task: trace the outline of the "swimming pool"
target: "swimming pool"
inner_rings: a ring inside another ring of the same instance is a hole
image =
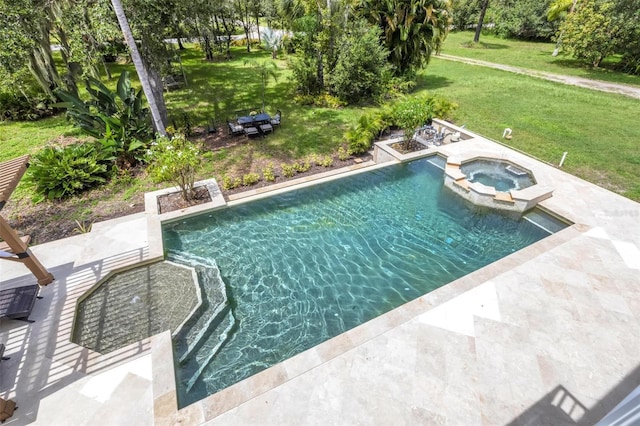
[[[193,366],[178,366],[177,377],[180,406],[185,406],[292,356],[548,236],[548,232],[526,220],[514,220],[497,213],[476,210],[443,186],[443,171],[425,160],[391,166],[163,225],[164,244],[170,259],[215,259],[227,287],[235,322],[228,339],[187,392],[187,385],[194,370]]]

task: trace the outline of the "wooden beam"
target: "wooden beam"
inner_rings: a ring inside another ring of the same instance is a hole
[[[22,240],[1,215],[0,216],[0,238],[2,238],[9,247],[14,254],[15,252],[15,257],[7,257],[3,259],[9,260],[18,261],[24,264],[35,276],[39,285],[48,285],[53,281],[53,277],[31,252],[28,248],[27,244]]]

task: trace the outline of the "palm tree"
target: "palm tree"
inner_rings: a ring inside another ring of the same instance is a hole
[[[386,46],[390,53],[389,61],[395,66],[397,74],[402,74],[416,67],[421,66],[427,63],[432,53],[439,51],[441,45],[446,37],[451,19],[451,6],[449,0],[359,0],[356,13],[381,27]]]
[[[149,104],[155,130],[162,136],[166,136],[165,126],[157,104],[156,99],[151,87],[148,74],[137,47],[127,19],[120,0],[111,0],[115,13],[131,53],[132,60],[137,72],[144,92]]]
[[[264,44],[266,50],[270,50],[272,53],[272,59],[276,59],[278,50],[282,42],[282,33],[273,30],[269,28],[264,30],[262,37],[262,41]]]

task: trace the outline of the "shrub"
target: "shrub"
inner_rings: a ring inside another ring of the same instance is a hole
[[[305,159],[305,160],[294,164],[293,166],[295,170],[299,173],[303,173],[310,170],[311,168],[311,162],[309,159]]]
[[[331,93],[343,101],[351,103],[371,98],[381,93],[384,89],[385,78],[391,74],[391,66],[387,60],[389,53],[380,42],[381,31],[378,27],[370,26],[361,19],[348,25],[346,31],[338,42],[338,54],[335,66],[327,79]]]
[[[269,163],[262,171],[263,177],[265,181],[272,182],[276,180],[274,173],[274,167],[273,163]]]
[[[334,161],[332,157],[327,155],[327,156],[322,157],[318,160],[318,164],[324,167],[329,167],[333,166],[333,161]]]
[[[296,174],[296,170],[295,165],[289,165],[285,163],[282,163],[281,166],[283,173],[284,177],[292,177]]]
[[[289,68],[292,72],[291,79],[295,84],[297,92],[302,95],[312,95],[320,92],[321,88],[317,78],[317,61],[315,58],[305,55],[289,60]]]
[[[236,177],[235,179],[225,175],[223,178],[222,185],[222,189],[225,190],[231,190],[240,186],[241,186],[242,182],[240,178]]]
[[[47,199],[56,199],[65,198],[79,193],[90,188],[103,184],[109,179],[112,169],[111,162],[104,150],[101,149],[99,144],[92,142],[69,145],[63,148],[47,146],[31,159],[29,170],[29,179],[34,185],[36,194]]]
[[[300,105],[314,106],[326,108],[337,109],[342,108],[348,104],[337,97],[326,93],[323,93],[318,95],[302,94],[298,94],[294,96],[294,102]]]
[[[51,100],[44,94],[39,94],[33,95],[29,98],[22,96],[18,96],[12,93],[0,92],[0,121],[6,120],[17,121],[31,121],[53,115],[55,110],[52,106]]]
[[[349,152],[341,146],[338,149],[338,158],[342,161],[346,161],[349,157]]]
[[[389,127],[389,122],[388,111],[384,108],[383,110],[364,114],[360,117],[357,123],[352,126],[345,134],[345,138],[349,146],[347,155],[353,155],[362,154],[368,151],[371,147],[373,139],[377,136],[384,130]]]
[[[242,181],[242,185],[245,186],[250,186],[255,184],[259,182],[260,180],[260,175],[257,173],[248,173],[243,176]]]
[[[454,110],[458,107],[456,104],[436,95],[428,95],[421,97],[409,97],[393,105],[391,115],[392,124],[405,130],[405,133],[412,135],[415,129],[423,124],[429,119],[435,117],[439,117],[445,119],[449,119]]]
[[[186,202],[192,198],[195,178],[196,173],[201,164],[201,156],[199,151],[195,145],[190,142],[181,134],[177,134],[171,139],[164,137],[159,137],[151,149],[151,160],[148,170],[152,178],[156,181],[169,181],[175,183],[180,189],[183,198]]]

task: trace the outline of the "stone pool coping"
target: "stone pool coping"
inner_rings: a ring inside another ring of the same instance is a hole
[[[205,399],[178,411],[170,399],[176,381],[167,371],[172,353],[168,332],[107,355],[98,354],[68,342],[76,299],[110,270],[163,256],[151,247],[161,241],[161,235],[153,233],[147,212],[93,225],[93,232],[33,247],[33,251],[53,272],[58,282],[42,290],[43,300],[37,301],[32,316],[36,323],[3,322],[0,337],[7,345],[8,361],[1,362],[2,397],[17,399],[21,408],[12,419],[20,423],[51,424],[184,424],[275,423],[280,424],[321,423],[454,423],[461,424],[506,423],[529,413],[542,412],[552,405],[543,404],[558,386],[584,409],[590,410],[596,421],[623,397],[626,382],[638,379],[640,335],[640,251],[639,204],[537,161],[532,171],[546,173],[554,180],[555,195],[541,203],[541,207],[576,223],[571,227],[443,287]],[[494,288],[502,317],[489,320],[474,315],[475,330],[472,336],[450,330],[466,311],[453,309],[452,303],[488,285]],[[478,136],[470,140],[428,149],[448,158],[468,149],[497,155],[506,150],[521,161],[534,159]],[[3,286],[17,286],[31,279],[19,265],[0,264]],[[447,307],[449,323],[426,321]],[[428,339],[429,345],[415,347],[412,339]]]

